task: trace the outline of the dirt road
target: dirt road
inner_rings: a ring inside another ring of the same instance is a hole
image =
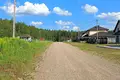
[[[120,68],[119,66],[107,61],[108,60],[103,59],[99,57],[88,54],[80,50],[79,49],[68,44],[62,43],[53,43],[46,52],[43,58],[43,61],[39,63],[40,65],[40,66],[37,70],[36,77],[35,75],[35,80],[120,80]]]

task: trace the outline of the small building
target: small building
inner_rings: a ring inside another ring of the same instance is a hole
[[[20,35],[20,39],[23,39],[30,42],[32,41],[32,37],[30,35],[26,34],[21,36]]]
[[[113,32],[114,32],[114,34],[116,37],[116,43],[120,43],[120,20],[118,20],[118,21],[115,28]]]

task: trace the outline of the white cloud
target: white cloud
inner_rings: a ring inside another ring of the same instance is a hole
[[[31,25],[38,27],[36,26],[40,26],[44,24],[41,22],[37,22],[33,21],[32,20]]]
[[[88,13],[93,14],[98,12],[98,8],[96,6],[92,6],[92,5],[87,4],[83,6],[82,5],[82,9],[83,9]]]
[[[70,21],[66,21],[58,20],[60,21],[55,21],[56,24],[60,26],[62,30],[70,30],[79,31],[81,29],[72,22]]]
[[[98,17],[104,19],[111,19],[116,20],[120,19],[120,12],[109,12],[107,13],[102,13],[96,17]]]
[[[60,21],[56,21],[54,22],[58,25],[64,26],[69,25],[74,25],[74,23],[70,21],[66,21],[58,20]]]
[[[81,29],[77,26],[74,26],[73,29],[75,31],[79,31]]]
[[[50,14],[50,12],[47,6],[43,3],[42,4],[36,3],[34,4],[30,2],[25,2],[24,5],[23,5],[16,7],[16,14],[19,15],[39,15],[46,16]],[[1,6],[0,9],[1,9],[12,15],[13,13],[13,4],[9,4],[8,6]]]
[[[64,10],[58,7],[54,7],[53,12],[59,15],[64,16],[71,16],[72,14],[72,13],[66,10]]]
[[[114,25],[114,28],[117,22],[120,18],[120,12],[109,12],[107,13],[102,13],[98,15],[97,16],[97,17],[102,19],[106,21],[106,23],[110,25]]]

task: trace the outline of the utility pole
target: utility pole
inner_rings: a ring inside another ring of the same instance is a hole
[[[78,30],[78,41],[80,38],[80,27]]]
[[[98,18],[96,21],[97,33],[97,42],[98,44],[98,39],[99,37],[98,32],[99,34],[98,30],[99,32],[99,27]]]
[[[14,6],[13,19],[13,38],[15,38],[15,34],[16,30],[15,26],[16,20],[16,0],[14,0]]]

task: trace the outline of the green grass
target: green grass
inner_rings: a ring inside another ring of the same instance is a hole
[[[79,48],[82,50],[88,52],[86,53],[91,53],[91,54],[100,56],[105,58],[118,64],[120,64],[120,50],[113,49],[103,48],[96,47],[97,45],[98,44],[94,44],[80,43],[68,43]]]
[[[45,50],[48,46],[49,44],[50,46],[51,42],[44,41],[42,42],[38,41],[28,42],[23,40],[10,38],[1,38],[0,41],[0,80],[18,80],[18,78],[22,78],[25,79],[25,74],[23,73],[30,73],[33,68],[33,62],[34,62],[36,57],[40,55],[40,53],[44,52]]]

